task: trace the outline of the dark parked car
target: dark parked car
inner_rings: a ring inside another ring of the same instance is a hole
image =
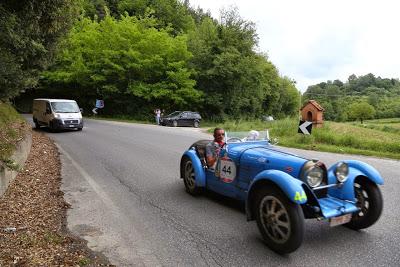
[[[171,126],[175,127],[180,126],[188,126],[199,127],[200,121],[201,121],[201,117],[199,113],[198,112],[186,111],[176,111],[166,116],[161,118],[161,125],[167,126]]]

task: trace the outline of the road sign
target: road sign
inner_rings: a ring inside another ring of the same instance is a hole
[[[312,126],[312,122],[308,121],[300,121],[299,124],[298,133],[300,133],[304,134],[309,135],[311,134]]]
[[[96,108],[104,108],[104,100],[102,100],[96,99]]]

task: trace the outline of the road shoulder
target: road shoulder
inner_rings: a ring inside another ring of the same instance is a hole
[[[41,265],[45,266],[64,265],[71,265],[110,266],[108,260],[101,254],[95,253],[88,248],[84,240],[71,234],[66,228],[66,214],[69,204],[65,202],[63,193],[60,189],[61,184],[59,152],[53,142],[46,135],[33,130],[32,139],[32,148],[24,167],[19,173],[0,200],[0,266],[21,265]]]

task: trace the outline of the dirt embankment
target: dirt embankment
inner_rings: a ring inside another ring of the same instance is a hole
[[[66,212],[70,205],[64,201],[63,193],[60,189],[61,182],[60,169],[60,160],[57,148],[49,138],[37,131],[33,131],[31,151],[25,165],[5,193],[0,199],[0,266],[111,266],[104,256],[94,253],[87,248],[85,241],[69,233],[66,228]]]

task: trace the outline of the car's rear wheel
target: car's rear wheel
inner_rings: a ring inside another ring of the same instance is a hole
[[[199,126],[199,122],[195,120],[193,124],[193,127],[198,128]]]
[[[192,161],[189,159],[185,159],[183,164],[184,168],[183,176],[185,188],[188,193],[192,195],[198,195],[201,191],[201,190],[196,184],[196,178],[194,169]]]
[[[178,125],[178,123],[175,119],[172,123],[173,128],[174,127],[177,127]]]
[[[344,225],[351,229],[357,230],[366,228],[374,224],[379,218],[382,212],[383,208],[383,201],[382,196],[380,190],[376,184],[364,178],[365,179],[357,179],[354,184],[355,197],[357,201],[356,205],[361,209],[357,213],[353,214],[351,221]]]
[[[301,245],[304,234],[304,216],[301,208],[298,204],[291,202],[281,190],[275,186],[270,186],[259,189],[256,193],[255,206],[257,225],[268,247],[280,254],[290,253],[296,250]]]

